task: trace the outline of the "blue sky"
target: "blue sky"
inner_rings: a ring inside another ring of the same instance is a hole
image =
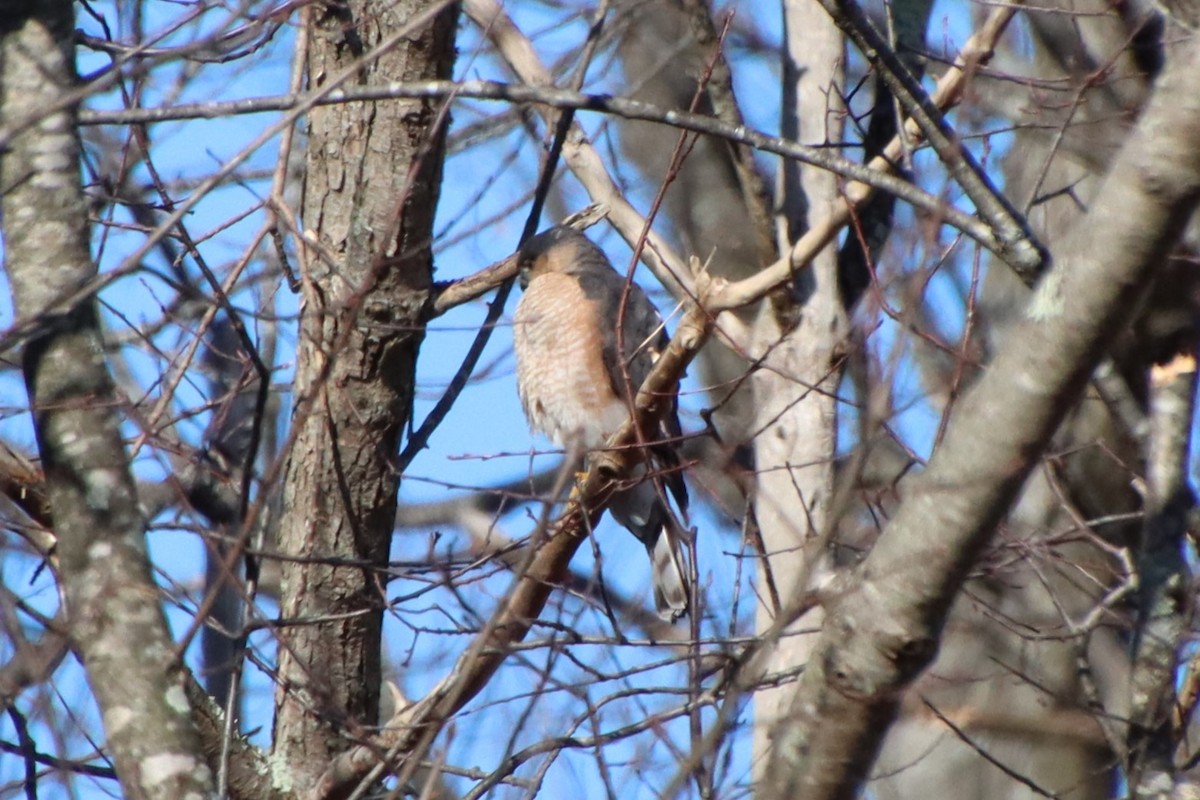
[[[445,498],[448,493],[498,484],[555,462],[555,455],[529,455],[549,444],[529,435],[514,389],[510,335],[502,325],[480,362],[487,372],[477,377],[404,477],[400,501],[412,503]],[[507,255],[516,245],[528,206],[521,205],[476,235],[456,237],[517,203],[536,181],[536,150],[530,138],[519,129],[448,159],[436,228],[446,234],[436,253],[437,280],[459,278]],[[491,769],[525,707],[520,703],[492,705],[527,691],[546,662],[555,662],[554,677],[565,684],[587,674],[555,648],[531,651],[513,662],[503,675],[456,723],[450,761],[460,766]],[[235,154],[279,116],[263,115],[153,125],[155,168],[184,195],[191,180],[208,173]],[[153,74],[145,95],[146,105],[280,94],[286,92],[293,30],[289,24],[263,50],[235,66],[207,67],[178,96],[174,90],[184,64],[170,65]],[[199,203],[186,221],[193,236],[215,232],[198,246],[209,264],[225,265],[239,257],[262,220],[261,211],[229,224],[268,192],[278,144],[275,140],[247,159],[245,181],[220,188]],[[385,637],[393,663],[404,663],[403,689],[418,698],[440,678],[468,637],[414,634],[412,626],[444,627],[452,615],[458,623],[471,621],[441,592],[406,605],[400,619],[390,619]],[[753,603],[738,536],[702,503],[693,520],[700,530],[701,576],[720,615],[709,633],[728,634],[728,610],[739,602],[742,633]],[[458,366],[485,312],[484,300],[454,310],[429,326],[419,362],[415,423],[423,419]],[[671,748],[648,735],[611,750],[613,779],[621,797],[656,797],[654,787],[672,774]],[[120,281],[103,294],[108,329],[116,336],[156,319],[173,292],[166,284],[144,274]],[[195,597],[203,558],[199,539],[161,518],[148,540],[163,583]],[[606,519],[595,537],[604,556],[603,579],[620,592],[646,599],[648,569],[639,545]],[[776,129],[778,71],[771,62],[743,60],[734,64],[738,92],[750,124],[765,130]],[[278,318],[277,382],[288,382],[295,340],[296,299],[284,285],[242,292],[234,299],[246,312],[262,301]],[[581,21],[555,28],[558,12],[535,3],[514,3],[510,9],[525,31],[549,30],[536,41],[545,62],[574,51],[582,37]],[[564,754],[551,765],[545,784],[549,796],[605,797],[592,752]],[[190,330],[160,333],[156,356],[127,347],[130,376],[143,389],[157,391],[156,380],[190,340]],[[669,656],[669,650],[650,647],[574,646],[570,655],[589,668],[617,673]],[[7,585],[47,612],[56,608],[55,590],[45,574],[29,583],[34,563],[8,549],[0,565]],[[41,697],[79,715],[83,729],[99,731],[81,669],[69,659],[52,681],[57,698]],[[33,450],[23,386],[10,379],[0,385],[0,433],[14,446]],[[565,718],[577,712],[558,691],[529,707],[518,746],[561,732]],[[640,687],[684,685],[684,672],[677,666],[662,666],[648,672],[593,683],[586,691],[595,704],[608,694]],[[260,745],[269,741],[271,700],[268,680],[250,670],[245,722]],[[935,424],[915,376],[900,385],[912,395],[897,402],[905,411],[898,425],[921,443]],[[458,76],[510,79],[490,58],[469,59],[479,38],[466,22],[460,30]],[[113,230],[102,236],[97,228],[94,248],[102,269],[113,267],[139,242],[138,232]],[[658,695],[605,708],[598,730],[611,729],[651,708],[672,706],[679,697]],[[962,42],[968,22],[960,4],[944,2],[936,12],[931,41]],[[727,792],[748,780],[747,736],[738,736],[722,776]],[[779,41],[775,4],[734,3],[738,14],[759,22],[768,41]],[[599,612],[568,600],[561,614],[580,629],[601,633],[609,629]],[[392,553],[397,559],[425,554],[431,531],[399,532]],[[162,455],[146,448],[135,465],[140,479],[160,480],[171,467]],[[631,253],[618,237],[600,226],[591,232],[617,265],[627,265]],[[153,31],[181,12],[175,3],[150,3],[146,26]],[[589,201],[570,175],[560,180],[567,211],[583,207]],[[621,93],[602,57],[587,89]],[[453,115],[458,127],[500,107],[464,102]],[[500,521],[504,533],[519,538],[532,526],[520,509]],[[208,420],[204,414],[177,423],[178,436],[197,442]],[[695,430],[698,386],[685,383],[684,426]],[[208,387],[183,383],[176,408],[200,404]],[[80,71],[86,74],[106,67],[109,57],[79,49]],[[685,722],[674,722],[658,734],[689,750]],[[20,776],[20,760],[0,759],[0,784]],[[874,343],[881,353],[891,350],[896,328],[886,323]],[[83,779],[74,786],[82,796],[96,796],[113,787]],[[645,208],[655,187],[636,183],[629,188],[637,206]],[[508,582],[502,574],[475,589],[499,597]],[[120,107],[121,97],[112,93],[89,100],[90,108]],[[168,609],[177,633],[191,624],[188,610]],[[584,546],[574,565],[584,572],[593,569],[592,549]],[[594,136],[604,125],[598,115],[582,114],[581,123]],[[113,26],[121,16],[112,4],[92,4]],[[391,595],[403,595],[420,584],[401,580],[391,585]],[[88,754],[88,745],[77,737],[65,749],[73,756]],[[195,37],[198,27],[190,27],[164,42],[177,44]],[[78,26],[99,36],[99,24],[80,14]],[[0,717],[0,738],[14,740],[10,720]],[[0,329],[12,324],[11,308],[0,308]],[[217,14],[203,18],[198,28],[219,24]],[[660,291],[654,295],[665,312],[672,306]],[[451,529],[438,546],[457,543]],[[28,692],[24,710],[38,717]],[[41,796],[55,797],[55,787],[47,785]],[[254,323],[256,335],[265,333],[265,323]],[[585,720],[579,735],[594,733]],[[257,637],[269,658],[265,635]],[[118,210],[116,223],[130,222]],[[603,153],[609,142],[597,136]]]

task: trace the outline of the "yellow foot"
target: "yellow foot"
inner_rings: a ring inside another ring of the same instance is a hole
[[[569,495],[569,501],[576,501],[580,499],[581,493],[580,488],[583,484],[588,474],[585,470],[574,473],[574,478]]]

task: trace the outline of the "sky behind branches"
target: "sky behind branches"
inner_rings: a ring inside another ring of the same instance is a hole
[[[519,121],[467,142],[459,133],[506,109],[498,103],[457,102],[437,221],[436,280],[449,280],[469,274],[511,253],[518,241],[536,179],[538,147]],[[515,294],[470,386],[403,477],[401,502],[419,504],[517,479],[558,462],[548,443],[528,433],[515,391],[509,322]],[[604,696],[638,687],[683,685],[683,669],[667,649],[647,646],[575,645],[570,660],[556,647],[532,650],[510,661],[503,674],[458,720],[450,753],[451,764],[491,770],[519,722],[518,747],[563,732],[565,719],[552,691],[521,719],[519,701],[498,714],[493,706],[524,694],[549,670],[563,687],[600,669],[617,677],[587,686],[591,702],[605,710]],[[190,325],[165,327],[146,342],[133,333],[158,321],[172,301],[171,266],[157,251],[146,259],[146,269],[118,281],[100,294],[105,326],[111,337],[127,342],[112,364],[119,383],[131,402],[153,404],[167,375],[196,334]],[[483,624],[444,591],[416,579],[398,579],[389,588],[389,597],[416,595],[386,620],[387,647],[408,697],[419,698],[442,676],[469,637],[437,632]],[[145,107],[286,94],[295,32],[294,17],[249,56],[226,64],[175,61],[151,70],[140,99]],[[236,177],[202,199],[184,220],[204,259],[221,276],[244,254],[248,241],[265,220],[263,209],[246,213],[267,196],[279,146],[278,136],[248,156]],[[186,197],[199,181],[232,158],[282,115],[268,113],[150,125],[153,165],[174,201]],[[691,521],[699,530],[701,581],[717,614],[705,621],[707,634],[730,635],[730,609],[736,609],[732,633],[749,633],[754,601],[748,577],[753,570],[730,519],[700,501]],[[740,102],[751,126],[767,131],[778,130],[779,70],[773,59],[751,54],[741,31],[752,27],[768,46],[779,43],[779,11],[766,1],[730,4],[736,13],[730,54]],[[149,545],[168,597],[168,613],[177,636],[188,629],[202,588],[203,550],[195,531],[166,516],[153,520]],[[431,322],[421,349],[414,426],[422,422],[455,372],[486,311],[486,297]],[[231,297],[254,337],[278,336],[273,383],[284,389],[291,381],[298,299],[284,283],[270,282],[240,289]],[[649,797],[689,742],[685,717],[661,729],[673,743],[646,749],[646,738],[610,750],[621,798]],[[543,61],[570,69],[587,29],[584,19],[547,4],[520,2],[508,6],[519,27],[532,35]],[[636,542],[606,519],[594,539],[604,556],[601,577],[614,591],[650,602],[647,565]],[[94,253],[102,271],[114,269],[144,240],[135,220],[119,205],[97,203],[102,218],[93,228]],[[57,610],[54,584],[33,560],[8,546],[0,563],[5,583],[45,615]],[[592,751],[557,757],[544,778],[550,796],[605,797]],[[0,436],[17,449],[34,452],[24,387],[11,370],[0,379]],[[897,398],[899,430],[925,455],[936,423],[915,373],[900,383],[912,396]],[[91,181],[98,172],[109,174],[128,137],[124,127],[85,128],[85,179],[97,199],[108,189]],[[69,658],[54,677],[55,703],[77,716],[79,730],[100,731],[81,668]],[[269,745],[272,687],[266,675],[251,666],[246,676],[245,727],[256,744]],[[455,77],[512,80],[491,56],[481,54],[479,33],[465,20],[460,27]],[[129,38],[128,3],[93,2],[78,12],[77,27],[92,37]],[[449,529],[399,531],[392,546],[395,560],[422,558],[431,549],[462,551],[465,539]],[[936,6],[929,41],[952,53],[970,31],[966,4],[945,0]],[[666,708],[683,698],[657,695],[596,719],[575,719],[580,737],[621,726],[633,711]],[[215,7],[154,46],[180,46],[231,25],[227,10]],[[588,72],[586,91],[626,94],[612,51],[602,50]],[[564,172],[541,229],[590,202],[573,178]],[[602,609],[560,598],[562,621],[586,631],[612,633]],[[618,158],[610,166],[639,210],[647,208],[656,188]],[[749,784],[748,737],[735,737],[722,779],[726,788]],[[134,468],[140,481],[162,481],[174,468],[161,448],[141,448]],[[181,382],[167,416],[204,405],[210,387],[190,375]],[[149,1],[143,26],[147,32],[167,30],[192,7]],[[579,119],[603,155],[619,153],[609,120],[584,112]],[[682,387],[684,429],[698,431],[703,397],[694,374]],[[519,538],[534,526],[541,508],[525,505],[498,520],[502,533]],[[623,242],[602,223],[589,232],[622,271],[632,255]],[[171,432],[192,445],[201,441],[211,415],[202,411],[177,418]],[[89,98],[86,108],[126,108],[132,83]],[[80,46],[79,73],[88,76],[110,68],[111,56]],[[891,354],[898,341],[893,323],[871,334],[878,353]],[[22,778],[20,758],[0,757],[0,787]],[[667,317],[674,305],[642,268],[637,274]],[[72,785],[81,797],[102,797],[112,786],[80,778]],[[509,582],[503,572],[478,583],[484,593],[499,599]],[[88,758],[92,747],[78,734],[65,742],[64,753]],[[269,635],[260,631],[251,641],[264,661],[273,659]],[[594,571],[594,548],[584,547],[574,564],[583,573]],[[44,725],[49,712],[28,706],[28,696],[21,701],[31,720]],[[145,163],[134,169],[133,184],[152,183]],[[0,739],[16,740],[10,720],[0,717]],[[954,281],[931,284],[931,292],[947,292],[947,315]],[[13,325],[11,306],[0,307],[0,330]],[[842,430],[851,430],[853,397],[847,397]],[[1004,139],[989,142],[991,159],[1002,155]],[[952,258],[950,269],[970,268],[970,250],[965,259]],[[201,286],[192,257],[180,265]],[[131,443],[143,433],[133,421],[125,425]],[[949,315],[947,335],[963,322]],[[774,170],[774,159],[759,158],[764,170]],[[277,609],[265,601],[261,613],[270,617]],[[901,206],[898,228],[912,216]],[[913,371],[901,351],[898,368]],[[195,666],[198,648],[194,643],[187,658]],[[555,634],[534,629],[534,639]]]

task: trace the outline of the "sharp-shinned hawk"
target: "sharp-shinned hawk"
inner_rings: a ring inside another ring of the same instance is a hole
[[[581,233],[562,225],[537,235],[524,244],[518,253],[523,294],[515,312],[514,335],[519,396],[531,427],[564,448],[598,449],[629,417],[629,398],[636,394],[668,341],[661,318],[646,294],[616,271],[601,250]],[[644,544],[652,562],[655,605],[660,616],[671,622],[687,612],[689,597],[682,543],[686,535],[667,505],[663,487],[669,489],[682,513],[686,513],[687,498],[676,449],[680,430],[674,396],[657,427],[643,432],[649,460],[638,467],[633,485],[616,493],[608,504],[614,518]],[[618,319],[622,319],[622,337],[617,336]]]

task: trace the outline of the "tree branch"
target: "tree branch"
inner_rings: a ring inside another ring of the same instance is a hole
[[[97,273],[90,252],[74,103],[42,115],[37,125],[15,136],[0,158],[6,267],[13,291],[16,316],[32,331],[22,361],[45,478],[47,503],[56,534],[71,638],[84,661],[125,797],[169,798],[210,796],[215,778],[204,759],[190,704],[177,683],[179,661],[151,573],[134,481],[121,435],[116,392],[106,366],[95,298],[56,308],[59,292],[86,285]],[[9,6],[0,16],[0,119],[23,119],[40,109],[55,108],[76,83],[72,46],[72,4],[62,1]]]
[[[911,481],[896,515],[855,575],[856,587],[831,604],[829,617],[792,708],[794,724],[780,732],[776,745],[785,768],[775,773],[777,795],[813,798],[853,798],[861,785],[906,687],[935,655],[946,614],[965,577],[1110,342],[1166,258],[1200,199],[1200,151],[1193,145],[1200,135],[1200,36],[1180,46],[1135,132],[1127,142],[1085,222],[1053,251],[1056,265],[1037,289],[1025,315],[990,368],[959,405],[925,473]]]
[[[1147,507],[1137,568],[1139,620],[1133,651],[1129,777],[1136,798],[1162,797],[1163,787],[1173,785],[1175,737],[1172,712],[1176,706],[1175,682],[1178,652],[1189,622],[1190,571],[1184,556],[1189,516],[1196,502],[1188,483],[1188,453],[1195,407],[1196,361],[1194,353],[1181,353],[1169,363],[1150,369],[1150,429],[1147,465]]]
[[[693,276],[682,276],[694,290],[671,342],[638,392],[635,417],[608,441],[607,459],[595,461],[568,505],[541,542],[533,542],[526,568],[520,572],[491,620],[445,678],[426,698],[396,714],[378,739],[347,751],[333,762],[320,781],[313,798],[344,798],[356,783],[396,759],[409,756],[424,741],[432,741],[444,723],[482,688],[505,660],[509,646],[522,640],[543,608],[552,586],[566,574],[572,556],[602,512],[613,474],[619,474],[636,448],[618,449],[634,440],[635,431],[649,429],[661,397],[672,396],[682,375],[714,330],[736,329],[740,324],[728,311],[755,300],[788,281],[848,223],[853,207],[869,198],[872,190],[864,184],[851,184],[842,203],[834,209],[795,244],[791,255],[759,273],[736,283],[710,278],[696,266]],[[959,99],[968,71],[964,66],[986,60],[1012,13],[1010,9],[997,9],[977,34],[970,39],[955,65],[940,81],[935,100],[949,104]],[[885,169],[901,145],[895,139],[884,155],[872,162],[872,168]]]

